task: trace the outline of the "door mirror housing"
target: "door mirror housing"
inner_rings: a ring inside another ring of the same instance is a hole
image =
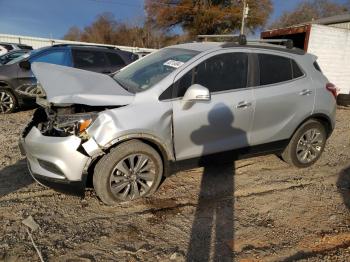
[[[31,65],[29,61],[28,60],[24,60],[19,62],[19,67],[26,70],[30,70],[31,69]]]
[[[197,84],[193,84],[186,91],[182,100],[184,102],[189,102],[206,101],[210,101],[211,97],[209,90],[205,87],[201,85]]]

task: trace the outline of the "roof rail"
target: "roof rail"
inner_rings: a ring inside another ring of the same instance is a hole
[[[204,39],[206,41],[210,38],[230,38],[231,40],[231,42],[236,42],[241,45],[245,45],[247,44],[247,40],[245,35],[198,35],[197,38],[201,40],[202,39]]]
[[[288,49],[292,49],[294,48],[294,44],[293,40],[289,39],[259,39],[247,40],[246,36],[244,35],[198,35],[197,38],[201,40],[203,39],[206,41],[211,38],[228,38],[232,41],[226,41],[229,43],[237,43],[241,45],[245,45],[248,43],[282,43]]]
[[[257,39],[255,40],[248,40],[248,42],[263,43],[283,43],[288,49],[292,49],[294,48],[294,44],[293,40],[289,39]]]
[[[119,49],[119,48],[112,46],[97,45],[89,44],[72,44],[67,43],[63,44],[54,44],[51,46],[58,47],[63,46],[61,47],[68,46],[75,46],[92,47],[97,47],[111,49]]]

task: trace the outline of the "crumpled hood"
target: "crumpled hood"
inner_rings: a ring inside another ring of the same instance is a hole
[[[37,62],[32,64],[31,69],[40,84],[45,91],[48,102],[55,104],[81,104],[93,106],[117,106],[130,104],[133,101],[134,95],[124,89],[115,81],[110,76],[102,74],[69,67],[45,63]]]

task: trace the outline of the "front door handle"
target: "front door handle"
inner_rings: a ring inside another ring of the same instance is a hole
[[[299,94],[299,95],[303,96],[312,94],[312,91],[308,89],[306,89],[302,90]]]
[[[236,107],[237,109],[246,108],[250,107],[252,104],[251,102],[241,101],[241,103],[240,101]]]

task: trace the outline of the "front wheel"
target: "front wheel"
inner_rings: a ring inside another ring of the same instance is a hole
[[[93,184],[97,195],[105,204],[112,205],[118,202],[128,201],[147,196],[155,192],[160,184],[163,173],[163,163],[161,158],[157,151],[149,145],[137,140],[132,140],[121,144],[113,149],[98,162],[95,168],[93,179]]]
[[[320,157],[324,149],[327,138],[325,127],[319,122],[315,120],[309,120],[302,125],[296,132],[293,136],[288,145],[282,154],[283,160],[292,165],[301,168],[305,168],[310,166],[314,164]]]

